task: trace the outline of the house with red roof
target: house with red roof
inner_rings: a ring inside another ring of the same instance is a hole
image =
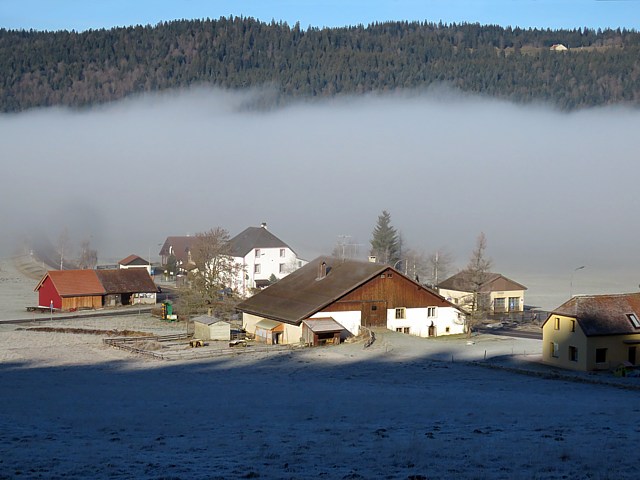
[[[151,273],[151,266],[150,262],[137,255],[132,254],[119,261],[118,265],[120,269],[139,268],[145,268],[150,275]]]
[[[81,309],[96,309],[111,306],[138,304],[155,304],[157,288],[146,269],[106,269],[102,270],[54,270],[46,272],[33,291],[38,292],[40,307],[52,307],[57,310],[70,311]]]

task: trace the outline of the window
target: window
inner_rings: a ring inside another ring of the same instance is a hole
[[[552,357],[557,358],[558,358],[559,354],[559,346],[557,342],[551,342],[551,353]]]
[[[376,311],[377,309],[377,305],[372,305],[371,308],[372,311]]]
[[[395,311],[395,319],[405,319],[406,317],[406,308],[402,307],[400,308],[396,308]]]
[[[578,351],[577,347],[573,346],[569,346],[569,360],[575,362],[579,361],[578,360]]]
[[[410,333],[410,327],[404,327],[403,329],[403,333],[408,334]]]
[[[402,327],[398,327],[394,330],[397,331],[395,332],[402,333],[403,330]]]
[[[388,273],[387,276],[388,278],[392,278],[393,274],[392,273]]]
[[[633,365],[637,364],[636,363],[636,346],[630,346],[628,350],[628,361]]]
[[[285,273],[285,264],[281,263],[280,265],[279,263],[279,273]]]
[[[286,249],[282,248],[279,250],[279,254],[281,258],[285,257],[285,250]]]
[[[436,317],[436,307],[428,307],[427,310],[427,317]]]
[[[260,248],[256,248],[255,251],[255,257],[260,257],[261,253],[261,249]]]
[[[516,311],[520,311],[520,298],[518,297],[509,297],[509,311],[511,312]]]
[[[571,332],[575,332],[575,330],[576,320],[572,319],[571,322]]]
[[[595,354],[595,359],[596,363],[605,363],[607,358],[607,348],[597,348]]]
[[[450,327],[446,327],[445,329],[446,333],[450,333]]]
[[[254,267],[254,274],[260,274],[261,272],[261,265],[259,264],[255,264]]]
[[[494,301],[494,311],[499,312],[504,312],[505,310],[505,298],[495,298]]]
[[[640,328],[640,322],[635,314],[627,314],[627,316],[635,328]]]
[[[554,329],[556,330],[560,330],[560,319],[559,317],[555,317],[554,322]]]

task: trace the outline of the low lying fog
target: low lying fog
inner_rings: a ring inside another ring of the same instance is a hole
[[[339,235],[350,235],[366,256],[370,234],[382,209],[389,211],[407,246],[429,253],[444,245],[455,257],[458,268],[465,264],[478,234],[484,230],[495,269],[519,281],[555,275],[568,295],[569,277],[577,266],[588,266],[576,274],[576,279],[599,279],[626,291],[637,289],[640,276],[635,274],[640,259],[637,182],[640,172],[640,110],[603,108],[568,114],[543,106],[520,106],[436,89],[426,92],[325,100],[261,112],[246,107],[265,92],[232,92],[196,88],[188,91],[149,95],[82,112],[56,108],[0,116],[3,171],[1,254],[7,256],[15,249],[15,241],[37,227],[55,242],[66,226],[75,243],[89,236],[102,261],[122,258],[131,253],[155,257],[167,235],[186,235],[222,226],[232,234],[267,221],[270,230],[307,258],[330,252]]]

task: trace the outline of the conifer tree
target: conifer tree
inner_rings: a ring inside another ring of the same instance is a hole
[[[398,232],[391,224],[391,218],[390,213],[385,210],[378,217],[378,221],[372,233],[370,256],[376,256],[376,262],[393,266],[401,259],[401,253],[400,238]]]

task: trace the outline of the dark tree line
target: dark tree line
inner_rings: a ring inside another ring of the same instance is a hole
[[[84,106],[119,99],[131,94],[204,84],[228,88],[270,86],[278,93],[272,101],[301,96],[318,97],[368,92],[423,88],[433,84],[445,83],[465,91],[485,94],[519,102],[545,101],[567,110],[590,106],[622,103],[640,105],[640,32],[624,30],[550,30],[507,28],[474,24],[448,25],[418,22],[391,22],[341,28],[303,29],[280,22],[263,23],[250,18],[230,18],[215,20],[172,21],[152,26],[140,26],[105,30],[41,32],[0,29],[0,111],[9,112],[50,105]],[[558,42],[570,47],[568,52],[553,52],[548,48]]]

